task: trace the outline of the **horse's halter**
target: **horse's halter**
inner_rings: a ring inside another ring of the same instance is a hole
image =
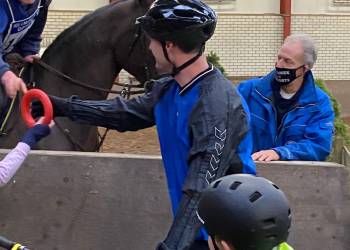
[[[140,42],[141,50],[142,48],[142,53],[145,54],[150,53],[148,49],[148,47],[146,43],[146,35],[145,37],[143,30],[142,32],[141,26],[136,24],[136,29],[134,35],[134,39],[130,47],[126,63],[124,65],[128,63],[131,55],[134,51],[137,43]],[[151,79],[152,74],[146,60],[145,59],[144,65],[145,75],[147,80],[146,80],[144,84],[147,84]]]

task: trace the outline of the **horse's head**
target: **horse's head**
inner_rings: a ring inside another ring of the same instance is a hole
[[[116,29],[115,39],[115,57],[117,58],[119,65],[128,72],[133,75],[142,83],[148,80],[156,77],[155,62],[154,58],[151,52],[148,48],[149,44],[149,40],[136,23],[136,18],[144,15],[153,1],[154,0],[134,0],[130,1],[125,1],[129,3],[124,5],[126,15],[124,20],[118,22],[128,28],[126,33],[125,31],[121,36],[117,35],[118,31]],[[121,48],[125,46],[120,46],[121,42],[127,45],[128,51],[122,51]],[[114,3],[114,7],[117,8],[118,2]],[[122,37],[122,41],[120,41],[120,37]]]

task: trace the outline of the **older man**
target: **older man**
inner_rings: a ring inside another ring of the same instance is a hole
[[[302,34],[298,34],[287,37],[283,45],[279,50],[274,70],[264,77],[250,80],[241,83],[238,89],[246,100],[251,111],[251,126],[253,135],[254,147],[253,159],[259,161],[288,160],[325,160],[331,151],[334,114],[328,95],[315,85],[314,79],[311,70],[317,58],[317,54],[314,42],[308,35]]]

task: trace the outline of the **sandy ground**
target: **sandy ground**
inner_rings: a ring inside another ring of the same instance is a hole
[[[145,129],[133,132],[128,132],[120,133],[116,131],[109,131],[107,135],[106,139],[102,147],[101,152],[118,153],[144,154],[160,155],[159,144],[156,130],[155,126],[151,128]],[[350,126],[350,115],[349,117],[343,118]],[[102,128],[101,131],[105,131]]]
[[[107,135],[106,139],[102,147],[102,152],[119,153],[142,154],[146,154],[159,155],[160,153],[159,144],[156,129],[155,127],[150,128],[132,132],[128,132],[120,133],[119,132],[110,130]],[[103,131],[105,129],[100,129]]]

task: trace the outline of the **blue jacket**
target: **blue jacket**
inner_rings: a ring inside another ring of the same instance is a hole
[[[9,65],[4,62],[3,57],[6,53],[13,52],[19,53],[23,56],[32,55],[38,53],[40,47],[41,37],[46,21],[48,11],[48,7],[52,0],[36,0],[32,5],[23,5],[17,0],[1,0],[0,3],[0,78],[4,72],[9,71]],[[11,49],[11,51],[5,51],[5,46],[4,42],[5,38],[12,42]],[[28,21],[32,19],[36,20],[32,25],[28,25]],[[18,22],[9,31],[12,21]],[[11,33],[12,37],[8,38]],[[14,34],[18,31],[18,35]]]
[[[253,135],[254,152],[262,150],[273,149],[279,154],[281,160],[309,160],[320,161],[325,160],[330,153],[332,148],[332,139],[334,124],[334,114],[330,100],[327,94],[315,85],[313,76],[310,70],[306,75],[304,82],[304,86],[297,102],[296,106],[283,117],[281,123],[279,130],[277,128],[275,107],[273,105],[273,94],[271,84],[274,78],[275,70],[261,78],[251,79],[241,83],[238,87],[238,89],[248,104],[251,114],[251,127]]]

